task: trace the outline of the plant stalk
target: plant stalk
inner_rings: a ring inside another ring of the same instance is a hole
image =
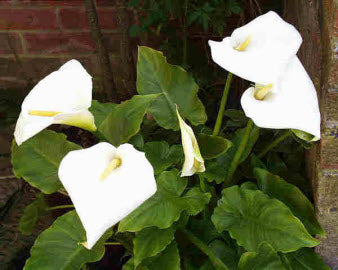
[[[184,68],[187,68],[187,16],[188,4],[188,0],[185,0],[184,6],[184,10],[183,27],[183,64]]]
[[[229,270],[229,268],[223,263],[221,259],[216,256],[206,244],[194,235],[194,234],[187,230],[182,230],[182,231],[187,238],[197,247],[205,254],[206,254],[212,263],[215,268],[219,270]]]
[[[121,243],[117,242],[105,242],[105,245],[113,245],[111,246],[117,245],[121,245]]]
[[[282,135],[277,138],[263,149],[257,156],[260,158],[264,157],[268,152],[276,146],[283,141],[288,137],[292,135],[292,131],[289,129],[282,134]]]
[[[46,210],[49,211],[61,209],[72,208],[74,208],[74,205],[60,205],[58,206],[50,207]]]
[[[253,123],[252,119],[249,119],[246,127],[245,130],[244,134],[240,143],[230,165],[227,176],[224,183],[223,187],[225,187],[231,183],[232,183],[232,179],[233,175],[237,168],[240,162],[240,160],[244,151],[247,146],[249,140],[250,134],[254,124]]]
[[[224,115],[224,112],[227,101],[228,96],[231,83],[232,77],[233,74],[229,72],[227,78],[223,93],[222,99],[217,118],[213,132],[213,135],[218,135],[221,128]]]

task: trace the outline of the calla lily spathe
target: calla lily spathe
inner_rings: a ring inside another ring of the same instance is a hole
[[[131,144],[124,144],[116,148],[112,145],[108,143],[103,142],[83,150],[70,151],[64,158],[61,163],[58,172],[59,178],[69,195],[74,205],[86,232],[87,241],[84,245],[90,250],[105,232],[107,230],[125,217],[155,193],[157,189],[152,166],[146,158],[144,153],[137,151]]]
[[[30,92],[23,101],[21,111],[16,126],[14,134],[16,142],[19,145],[52,124],[67,124],[83,128],[92,131],[96,130],[93,115],[87,110],[91,106],[92,96],[92,78],[77,60],[71,60],[66,63],[57,71],[53,72],[40,81]]]
[[[290,24],[281,19],[279,15],[271,11],[258,17],[249,23],[239,28],[235,29],[230,37],[225,37],[222,42],[209,41],[212,57],[215,62],[223,68],[240,77],[253,82],[257,82],[261,84],[268,84],[278,79],[291,59],[295,56],[302,42],[302,39],[298,31]],[[250,39],[246,47],[239,49],[238,47],[248,39]]]
[[[302,41],[300,34],[293,26],[285,22],[274,12],[270,11],[247,24],[235,30],[230,37],[225,38],[222,42],[209,41],[213,60],[223,68],[245,79],[255,83],[255,87],[251,87],[244,92],[241,99],[241,105],[246,115],[253,120],[256,125],[263,128],[286,129],[297,129],[311,134],[320,139],[320,115],[316,90],[310,78],[296,55]]]
[[[316,92],[312,82],[298,58],[295,56],[286,69],[283,79],[273,85],[271,92],[267,94],[264,100],[257,100],[254,96],[255,88],[251,87],[244,92],[241,98],[241,104],[246,116],[252,119],[257,126],[265,128],[280,129],[297,129],[313,135],[318,139],[320,138],[320,114]]]
[[[201,155],[197,140],[191,127],[187,125],[181,117],[176,106],[176,111],[179,122],[181,133],[182,143],[185,159],[181,173],[181,177],[187,176],[191,176],[197,172],[204,172],[205,170],[204,160]]]

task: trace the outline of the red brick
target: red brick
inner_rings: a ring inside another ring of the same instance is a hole
[[[85,9],[63,8],[59,10],[60,25],[64,29],[89,29],[88,21],[87,16]],[[97,10],[98,14],[98,18],[101,29],[116,29],[117,27],[116,14],[115,16],[116,11],[113,9],[102,9],[98,8]]]
[[[56,29],[58,28],[56,19],[56,15],[53,9],[0,9],[0,29]]]
[[[17,53],[21,53],[22,51],[22,47],[20,39],[18,35],[19,34],[13,33],[8,34],[4,33],[0,33],[0,54],[12,54],[14,53],[13,50]]]
[[[89,53],[95,51],[96,47],[94,42],[89,32],[59,32],[57,33],[24,33],[23,36],[26,42],[26,48],[28,54],[41,54],[76,53]],[[120,46],[118,35],[110,34],[103,34],[103,40],[109,53],[118,53]]]
[[[0,0],[0,5],[5,4],[9,4],[17,6],[26,6],[30,5],[30,6],[34,5],[45,6],[83,6],[83,0],[11,0],[13,1],[7,0]],[[115,0],[96,0],[97,5],[100,6],[115,6]]]
[[[91,52],[95,50],[95,45],[91,37],[89,32],[85,33],[81,32],[73,33],[64,33],[61,32],[57,33],[28,33],[22,34],[26,42],[27,53],[40,54],[47,54],[70,53],[78,53]]]

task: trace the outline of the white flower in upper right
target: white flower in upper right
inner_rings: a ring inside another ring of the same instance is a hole
[[[213,60],[219,65],[233,74],[255,83],[253,87],[248,88],[241,97],[241,104],[246,116],[252,119],[256,125],[263,128],[284,129],[297,129],[312,134],[316,139],[320,139],[320,114],[315,87],[296,54],[302,42],[299,32],[291,25],[286,22],[275,12],[270,11],[247,24],[235,30],[230,37],[225,37],[222,42],[209,41]]]

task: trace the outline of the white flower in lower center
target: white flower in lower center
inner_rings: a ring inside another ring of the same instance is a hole
[[[68,193],[73,203],[83,225],[86,231],[87,239],[86,248],[91,249],[104,233],[111,227],[117,223],[129,214],[155,193],[157,189],[152,166],[146,158],[144,153],[137,151],[131,144],[124,144],[116,148],[112,145],[108,143],[103,142],[83,150],[71,151],[65,156],[60,165],[58,174],[61,181]]]

